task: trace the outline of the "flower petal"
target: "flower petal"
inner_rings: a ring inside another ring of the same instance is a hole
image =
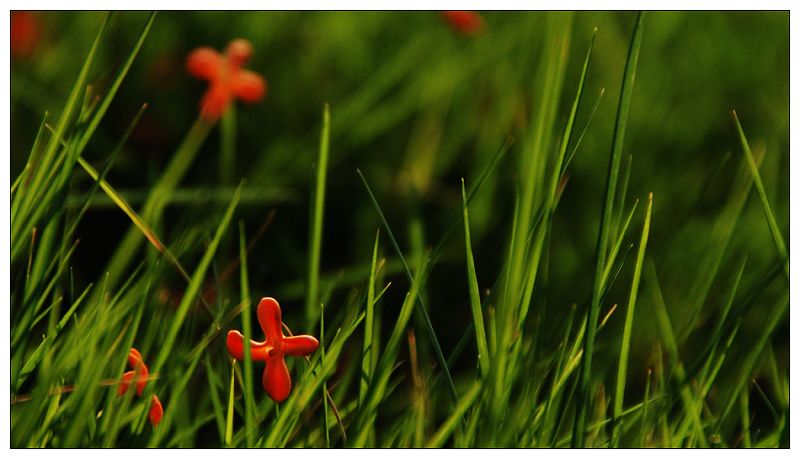
[[[262,380],[263,387],[270,398],[277,402],[282,402],[289,396],[292,384],[288,369],[281,354],[277,353],[274,357],[267,359],[266,367],[263,373]]]
[[[257,309],[257,314],[259,323],[266,336],[266,342],[271,345],[275,346],[283,340],[283,336],[281,328],[282,321],[281,316],[281,310],[279,304],[274,298],[268,297],[263,297],[260,302]]]
[[[243,360],[243,345],[244,337],[239,331],[235,330],[230,330],[227,335],[226,340],[226,346],[229,353],[233,358],[239,360]]]
[[[217,120],[227,109],[229,105],[231,97],[231,92],[227,86],[220,84],[213,84],[206,92],[201,102],[201,115],[208,121],[212,122]]]
[[[144,365],[143,359],[139,351],[135,348],[131,348],[129,352],[128,359],[128,363],[131,368],[135,369],[139,364]]]
[[[319,348],[319,343],[317,339],[308,335],[296,335],[298,336],[286,337],[283,340],[282,349],[285,354],[295,356],[303,356],[311,354]]]
[[[216,51],[208,47],[202,47],[195,50],[188,56],[186,64],[188,72],[195,77],[210,80],[216,79],[225,63],[224,58]]]
[[[244,360],[244,345],[243,347],[244,337],[238,330],[230,330],[226,338],[226,346],[231,356],[238,360]],[[250,339],[250,350],[252,361],[266,361],[268,357],[268,353],[273,348],[265,343],[256,342]]]
[[[252,53],[252,44],[247,39],[236,39],[231,41],[226,49],[225,54],[232,66],[239,68],[248,60]]]
[[[151,407],[148,414],[149,419],[153,427],[158,427],[157,426],[161,421],[163,417],[163,408],[161,403],[157,396],[154,393],[151,399]]]
[[[130,383],[134,376],[134,371],[129,371],[124,373],[121,379],[118,390],[118,396],[124,396],[130,386]]]
[[[236,72],[231,82],[231,90],[240,100],[247,102],[256,102],[263,98],[267,89],[267,85],[265,81],[261,76],[254,72],[245,70],[241,70]]]

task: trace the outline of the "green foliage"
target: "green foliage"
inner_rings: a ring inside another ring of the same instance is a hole
[[[11,446],[19,447],[789,447],[788,246],[788,13],[678,12],[625,13],[583,12],[482,13],[486,27],[478,36],[460,36],[433,12],[114,13],[36,13],[49,32],[33,56],[13,59],[11,166]],[[246,66],[267,79],[270,93],[258,104],[232,106],[217,123],[198,117],[196,106],[203,87],[182,71],[185,55],[198,45],[224,49],[233,31],[254,42],[254,55]],[[249,339],[262,340],[253,305],[266,295],[280,300],[285,328],[320,337],[320,349],[308,358],[287,358],[294,386],[288,399],[277,405],[261,391],[262,363],[250,359]],[[139,348],[151,373],[143,395],[117,395],[131,347]],[[246,339],[244,362],[232,361],[224,344],[229,329],[241,329]],[[156,428],[147,421],[152,394],[163,402],[164,417]],[[743,115],[749,139],[738,120],[725,122],[730,105]]]

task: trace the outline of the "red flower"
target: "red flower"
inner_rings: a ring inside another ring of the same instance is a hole
[[[201,102],[201,116],[208,121],[212,122],[217,120],[227,109],[234,97],[250,103],[259,101],[266,94],[267,84],[261,76],[254,72],[241,69],[252,53],[252,44],[246,39],[236,39],[229,44],[224,55],[208,47],[202,47],[193,51],[187,59],[187,69],[190,74],[198,78],[208,80],[210,84]]]
[[[482,32],[485,24],[483,18],[477,13],[473,11],[446,11],[441,13],[443,18],[458,32],[464,35],[474,35]]]
[[[262,384],[268,396],[277,402],[283,402],[289,395],[292,383],[289,372],[284,360],[284,355],[303,356],[313,353],[319,347],[319,341],[310,335],[284,336],[282,330],[281,310],[277,301],[269,296],[261,299],[257,309],[258,321],[266,337],[265,342],[257,342],[250,339],[250,350],[251,358],[255,361],[264,361],[266,365],[262,379]],[[235,330],[230,330],[227,336],[227,348],[230,354],[237,360],[242,360],[244,352],[243,344],[244,338],[242,334]]]
[[[161,422],[163,415],[163,408],[161,403],[157,395],[153,394],[151,400],[151,407],[148,414],[149,419],[152,425],[155,427]]]
[[[14,58],[26,58],[31,56],[35,50],[40,40],[42,33],[42,22],[39,16],[33,12],[23,11],[11,11],[10,33],[10,39],[11,53]]]
[[[128,363],[134,370],[124,373],[118,391],[118,396],[123,396],[128,390],[132,381],[136,382],[136,395],[141,397],[149,377],[149,370],[147,366],[144,362],[140,353],[137,349],[131,348],[128,357]],[[153,394],[151,401],[151,407],[149,413],[149,417],[151,424],[155,427],[159,424],[163,416],[163,407],[157,395]]]

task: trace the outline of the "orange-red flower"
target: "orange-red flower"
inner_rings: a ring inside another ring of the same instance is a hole
[[[12,57],[17,58],[26,58],[32,55],[40,42],[43,27],[41,19],[36,13],[27,11],[11,11],[10,26],[10,44]]]
[[[277,402],[282,402],[288,397],[292,386],[290,375],[284,359],[284,355],[299,356],[309,355],[318,349],[319,343],[314,337],[308,335],[284,336],[282,332],[281,310],[277,301],[269,296],[261,299],[257,309],[258,321],[266,337],[265,342],[257,342],[250,339],[250,356],[255,361],[262,361],[266,363],[262,378],[262,384],[268,396]],[[229,352],[236,360],[242,360],[244,356],[244,338],[242,334],[234,329],[228,332],[226,344]]]
[[[458,32],[465,35],[474,35],[482,32],[485,24],[483,18],[477,13],[473,11],[446,11],[441,13],[443,18]]]
[[[244,64],[252,54],[252,44],[246,39],[236,39],[231,42],[223,55],[209,47],[202,47],[193,51],[187,59],[187,70],[193,76],[209,81],[209,86],[201,102],[201,116],[208,121],[212,122],[217,120],[227,109],[234,98],[250,103],[259,101],[266,93],[267,85],[264,79],[256,73],[242,68]]]
[[[136,385],[136,392],[137,396],[142,396],[144,390],[149,376],[149,370],[147,366],[144,362],[140,353],[137,349],[131,348],[128,357],[128,365],[134,369],[123,374],[122,381],[119,386],[118,395],[123,396],[128,390],[133,381]],[[151,400],[151,407],[148,414],[151,424],[155,427],[159,424],[163,416],[163,407],[157,395],[153,394]]]

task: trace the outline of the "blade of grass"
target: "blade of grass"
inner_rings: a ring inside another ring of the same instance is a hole
[[[361,407],[364,402],[369,386],[372,382],[377,354],[373,354],[373,348],[375,343],[373,338],[374,324],[374,307],[376,302],[375,291],[375,284],[377,272],[377,258],[379,242],[379,230],[377,230],[373,251],[369,279],[365,316],[365,321],[364,340],[362,348],[362,358],[361,375],[359,387],[359,393],[358,406]]]
[[[789,274],[789,257],[787,248],[777,223],[774,213],[767,197],[757,165],[750,148],[742,127],[735,111],[732,113],[740,138],[750,170],[752,174],[754,183],[760,199],[762,206],[776,250],[783,263],[785,273],[788,280]]]
[[[441,448],[448,439],[453,433],[466,412],[478,401],[481,390],[481,383],[478,381],[467,391],[461,399],[458,405],[437,431],[426,444],[426,448]]]
[[[239,220],[239,249],[240,271],[240,291],[241,301],[245,306],[241,314],[243,335],[243,356],[244,390],[243,397],[245,409],[246,444],[248,448],[255,447],[255,408],[254,404],[255,394],[253,387],[253,365],[250,350],[250,340],[252,339],[251,312],[250,306],[252,303],[250,294],[245,229],[244,220]]]
[[[481,306],[478,282],[472,250],[469,226],[469,220],[464,181],[462,177],[461,187],[462,189],[462,199],[463,215],[465,234],[465,242],[467,266],[467,277],[469,288],[470,304],[473,318],[475,334],[481,373],[484,380],[488,377],[490,366],[489,354]]]
[[[327,383],[327,379],[323,381],[322,388],[322,400],[324,421],[324,425],[326,445],[327,449],[331,447],[330,438],[330,432],[327,397],[328,393]],[[325,361],[325,347],[324,332],[325,328],[324,321],[324,306],[320,303],[320,365],[324,367]]]
[[[647,373],[644,396],[642,401],[643,411],[640,427],[639,444],[636,446],[643,448],[647,446],[648,431],[651,426],[648,422],[648,408],[649,404],[652,370],[648,368]]]
[[[357,435],[352,446],[357,447],[365,447],[375,417],[378,406],[387,394],[386,388],[395,365],[400,343],[417,302],[417,282],[411,284],[410,288],[406,295],[399,314],[388,340],[383,350],[375,373],[375,377],[369,389],[364,406],[359,411],[359,418],[357,422]],[[424,270],[424,265],[418,272],[419,277]]]
[[[139,214],[144,221],[158,222],[171,194],[188,170],[201,146],[211,129],[212,125],[198,118],[173,156],[160,178],[153,186]],[[111,288],[115,287],[119,277],[125,272],[132,258],[131,254],[136,252],[142,240],[142,236],[139,229],[134,225],[125,235],[115,251],[104,272],[110,273],[108,281]],[[241,189],[237,189],[234,197],[241,193]]]
[[[742,425],[743,447],[746,448],[751,448],[750,429],[749,399],[748,391],[742,391],[740,397],[740,413]]]
[[[23,184],[23,186],[15,196],[15,200],[21,200],[16,212],[12,215],[11,230],[11,235],[30,234],[29,228],[37,225],[36,213],[31,214],[34,208],[44,208],[53,198],[53,194],[59,191],[43,186],[45,175],[53,170],[52,165],[68,125],[75,115],[77,101],[83,91],[90,70],[95,60],[99,45],[108,23],[110,12],[104,18],[78,76],[71,90],[64,108],[54,129],[54,133],[46,145],[45,150],[35,168],[30,171],[32,181]],[[16,238],[17,243],[12,243],[11,259],[13,263],[23,248],[25,238]]]
[[[686,382],[686,372],[681,361],[677,344],[666,306],[659,286],[654,264],[651,260],[648,264],[647,277],[652,289],[657,322],[661,333],[662,341],[673,365],[673,378],[677,384],[681,399],[687,414],[694,428],[695,439],[702,448],[708,446],[704,429],[700,416],[702,409],[702,402],[698,403],[693,396]]]
[[[425,325],[426,331],[433,346],[438,363],[446,377],[450,396],[454,405],[457,405],[458,397],[448,366],[425,306],[417,286],[414,290],[421,308],[416,308],[423,319]],[[415,287],[415,282],[410,269],[403,255],[387,221],[377,201],[361,171],[357,169],[356,171],[363,183],[366,189],[372,203],[385,229],[398,257],[401,261],[410,284]]]
[[[214,236],[196,269],[178,307],[170,326],[162,341],[161,349],[151,371],[157,374],[171,353],[178,333],[185,319],[189,309],[196,297],[203,283],[205,275],[222,237],[230,222],[239,199],[239,195],[242,185],[240,185],[217,228]]]
[[[99,183],[102,189],[131,220],[158,252],[162,253],[165,257],[177,270],[186,281],[190,280],[189,275],[178,261],[148,224],[143,220],[110,184],[100,177],[97,171],[82,158],[79,157],[77,161],[92,178],[94,180]]]
[[[151,12],[142,29],[139,34],[135,43],[131,50],[127,54],[123,63],[116,74],[108,90],[99,102],[96,110],[92,113],[92,117],[83,131],[75,148],[77,156],[81,154],[105,114],[127,74],[133,62],[137,56],[147,36],[156,16],[157,12]]]
[[[653,198],[653,194],[649,193],[648,204],[635,266],[623,331],[620,346],[620,354],[616,382],[616,388],[613,406],[613,430],[611,443],[613,447],[618,447],[622,426],[620,417],[623,409],[624,397],[628,365],[628,358],[630,351],[630,343],[632,332],[636,301],[643,262],[649,235]]]
[[[616,118],[604,200],[597,245],[596,271],[591,304],[589,311],[589,324],[585,337],[584,352],[580,372],[580,384],[576,406],[576,413],[573,426],[572,447],[585,447],[586,413],[591,400],[592,360],[594,350],[595,330],[600,308],[600,299],[603,286],[600,282],[606,262],[606,253],[612,216],[620,162],[629,113],[640,48],[642,40],[644,12],[639,12],[633,31],[624,72],[618,109]]]
[[[315,186],[315,194],[313,204],[313,216],[309,240],[310,250],[309,255],[308,288],[305,306],[307,326],[312,326],[316,320],[319,312],[318,302],[319,298],[319,270],[324,212],[327,166],[329,154],[330,120],[329,106],[325,103],[323,111],[323,122],[320,143]]]
[[[235,377],[236,360],[233,358],[231,365],[231,374],[229,388],[230,386],[226,421],[225,438],[225,442],[228,447],[233,446],[232,442],[233,438],[233,425],[234,403],[234,394],[235,382],[234,375]]]
[[[206,373],[208,384],[208,393],[211,401],[214,417],[216,421],[220,439],[220,443],[224,445],[226,432],[226,420],[222,406],[222,402],[217,392],[217,380],[216,376],[213,372],[212,366],[209,358],[209,354],[206,354],[205,359]]]

